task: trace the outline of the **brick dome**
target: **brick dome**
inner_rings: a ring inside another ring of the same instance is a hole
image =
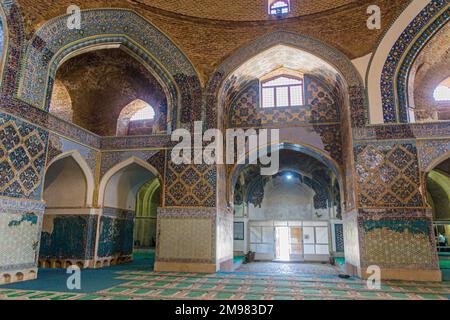
[[[81,8],[92,7],[100,7],[115,6],[139,8],[145,10],[158,10],[188,17],[192,17],[206,19],[232,21],[258,21],[272,19],[268,14],[268,0],[229,0],[225,1],[205,0],[163,0],[117,1],[91,0],[82,2]],[[337,11],[361,5],[361,1],[351,0],[324,0],[320,1],[310,0],[296,0],[291,2],[291,10],[290,17],[297,17]],[[34,15],[55,13],[61,14],[61,8],[68,8],[68,1],[61,1],[47,0],[38,2],[33,0],[19,0],[19,2],[26,11],[33,12]]]
[[[142,2],[154,7],[173,12],[183,15],[216,20],[248,21],[265,20],[270,18],[267,13],[268,0],[229,0],[225,1],[203,0],[143,0]],[[309,0],[297,0],[291,2],[291,12],[290,16],[295,17],[320,13],[336,9],[341,9],[347,6],[356,4],[361,1],[349,0],[325,0],[321,1]]]

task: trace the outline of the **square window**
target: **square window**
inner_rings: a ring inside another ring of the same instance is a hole
[[[287,107],[296,106],[300,106],[304,105],[303,86],[303,79],[290,76],[278,76],[278,77],[269,79],[261,84],[262,91],[261,104],[262,108]]]
[[[302,87],[298,86],[296,87],[292,87],[290,88],[291,104],[293,106],[299,106],[303,105],[303,92]]]
[[[277,88],[276,89],[276,103],[277,107],[288,107],[289,105],[289,87],[279,87]]]
[[[275,98],[274,89],[272,88],[264,88],[263,91],[263,108],[270,108],[275,107]]]

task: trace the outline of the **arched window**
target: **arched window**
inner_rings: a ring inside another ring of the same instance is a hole
[[[442,102],[450,102],[450,77],[445,80],[435,89],[434,93],[434,97],[435,101]]]
[[[274,0],[270,1],[269,2],[269,14],[273,16],[282,16],[287,15],[290,11],[290,5],[288,0],[280,0],[272,1]]]
[[[138,99],[125,106],[122,110],[119,116],[117,123],[117,136],[122,136],[133,135],[138,132],[140,134],[151,134],[153,131],[153,127],[155,120],[157,116],[155,110],[146,102],[142,100]]]
[[[131,122],[136,121],[153,120],[155,117],[155,112],[153,108],[149,105],[146,106],[146,107],[138,111],[132,116],[130,120]]]
[[[300,106],[304,105],[303,80],[302,78],[293,77],[285,75],[276,77],[267,80],[262,83],[262,108],[289,107]]]

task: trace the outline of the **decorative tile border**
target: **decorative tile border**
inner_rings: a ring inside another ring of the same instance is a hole
[[[401,35],[391,50],[384,66],[381,79],[381,85],[383,116],[385,123],[400,122],[408,122],[408,117],[406,105],[407,99],[407,78],[410,68],[419,52],[428,41],[450,18],[449,0],[431,0],[430,2],[409,25]],[[435,20],[436,16],[441,13],[443,14]],[[435,19],[430,25],[427,24],[434,19]],[[397,85],[397,91],[394,90]],[[406,52],[407,48],[410,51]],[[441,11],[447,7],[443,12]]]
[[[153,150],[149,151],[132,151],[102,152],[101,156],[100,177],[101,178],[112,168],[116,165],[132,157],[136,157],[145,161],[152,165],[159,173],[162,177],[164,176],[165,164],[166,158],[164,150]]]
[[[69,122],[64,121],[45,111],[32,106],[16,98],[12,98],[6,95],[0,95],[0,109],[8,113],[35,125],[47,131],[52,131],[71,139],[94,148],[99,149],[101,146],[101,137],[98,136]]]
[[[171,135],[152,135],[150,136],[139,136],[117,137],[101,137],[101,149],[106,151],[111,150],[124,150],[135,149],[158,148],[169,148],[176,145],[175,143],[171,142]]]
[[[414,139],[429,139],[446,137],[450,137],[450,122],[446,121],[447,122],[429,123],[402,124],[378,125],[355,128],[353,130],[353,134],[354,140],[381,140]]]
[[[0,197],[0,207],[1,209],[10,213],[15,213],[17,214],[25,212],[44,212],[46,206],[44,202],[38,201],[31,201],[15,199],[15,198]]]
[[[25,40],[24,23],[22,14],[20,9],[16,4],[14,0],[6,0],[0,2],[1,9],[7,21],[2,21],[3,25],[8,32],[7,38],[5,43],[6,49],[5,65],[3,67],[1,77],[1,88],[0,92],[12,96],[15,94],[18,81],[18,72],[21,61],[22,52],[24,47]]]

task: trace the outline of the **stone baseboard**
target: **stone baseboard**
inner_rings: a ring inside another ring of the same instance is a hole
[[[381,276],[382,280],[394,280],[407,281],[430,282],[442,282],[442,272],[439,270],[410,269],[389,269],[381,268]],[[367,279],[368,275],[364,273],[362,276],[363,279]]]
[[[17,270],[5,271],[0,273],[0,285],[14,283],[25,281],[33,280],[37,279],[37,276],[38,272],[37,268],[30,268],[32,269]]]
[[[92,268],[99,269],[99,268],[108,267],[115,265],[127,263],[133,261],[133,257],[134,256],[130,255],[129,256],[111,257],[97,258],[94,263],[93,261],[92,264]]]
[[[217,273],[217,268],[216,264],[191,263],[169,262],[155,262],[154,270],[157,272],[184,272],[207,273]]]

